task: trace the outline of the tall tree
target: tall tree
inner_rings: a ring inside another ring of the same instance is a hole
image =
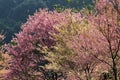
[[[5,80],[16,80],[20,79],[25,80],[41,80],[41,79],[42,74],[45,78],[44,73],[44,68],[43,68],[48,61],[45,60],[45,55],[47,55],[46,50],[47,48],[51,48],[51,46],[55,44],[55,40],[53,40],[51,35],[50,34],[50,33],[55,32],[55,33],[57,32],[54,28],[55,25],[58,24],[59,24],[65,21],[65,16],[67,16],[66,12],[59,13],[55,11],[51,12],[53,11],[44,10],[40,10],[40,11],[35,13],[34,15],[29,17],[28,21],[24,24],[22,26],[22,31],[21,31],[17,34],[15,39],[14,37],[10,44],[9,43],[7,48],[9,55],[11,55],[13,57],[11,61],[11,65],[10,70],[11,72],[6,76]]]
[[[119,76],[118,73],[119,70],[118,70],[120,58],[120,25],[119,23],[120,19],[119,21],[120,15],[120,1],[118,0],[98,0],[97,4],[96,2],[96,7],[98,14],[97,12],[97,17],[96,15],[94,20],[95,21],[93,21],[95,25],[98,29],[99,31],[103,36],[105,41],[103,41],[107,43],[105,44],[107,45],[103,44],[100,46],[105,45],[104,50],[104,52],[102,51],[103,52],[99,52],[103,54],[104,53],[104,56],[108,57],[108,59],[106,60],[98,58],[101,61],[109,65],[111,68],[113,72],[114,78],[114,80],[117,80],[118,76]]]
[[[96,72],[98,76],[99,75],[102,71],[102,70],[106,70],[106,67],[105,69],[101,69],[101,71],[97,69],[97,65],[103,65],[92,55],[97,55],[97,50],[99,50],[91,47],[94,47],[101,48],[102,51],[103,49],[103,47],[99,46],[102,44],[97,42],[98,38],[102,35],[99,35],[99,31],[94,27],[93,26],[86,15],[84,13],[84,16],[79,13],[70,12],[66,19],[66,23],[62,24],[56,26],[56,31],[57,29],[59,33],[53,35],[57,41],[55,46],[52,48],[54,48],[51,52],[49,56],[51,58],[49,59],[52,63],[53,61],[53,65],[49,64],[54,68],[59,69],[67,73],[68,75],[68,80],[71,78],[72,80],[73,78],[69,76],[69,75],[73,76],[75,80],[86,79],[86,80],[90,80],[97,77],[95,75]],[[49,66],[48,66],[49,68],[51,67]],[[95,30],[95,34],[94,32]]]

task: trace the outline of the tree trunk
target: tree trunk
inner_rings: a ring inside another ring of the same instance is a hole
[[[117,80],[117,69],[115,61],[115,59],[113,59],[113,66],[112,70],[113,68],[114,80]]]

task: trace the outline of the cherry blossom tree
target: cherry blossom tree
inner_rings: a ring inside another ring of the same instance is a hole
[[[79,13],[74,13],[70,12],[72,13],[65,19],[68,20],[66,23],[62,24],[56,26],[56,29],[60,32],[56,34],[53,34],[56,40],[57,41],[55,46],[53,47],[54,49],[50,55],[51,59],[50,57],[49,61],[50,59],[52,63],[53,61],[53,65],[49,64],[55,69],[59,69],[63,71],[66,71],[68,76],[68,80],[70,79],[70,75],[74,76],[74,80],[90,80],[97,77],[94,76],[96,75],[95,73],[99,72],[101,73],[99,69],[98,71],[98,64],[100,65],[101,63],[92,55],[96,55],[98,51],[97,51],[99,47],[103,50],[103,47],[101,47],[101,42],[100,45],[97,41],[99,36],[99,31],[94,27],[93,26],[90,21],[89,22],[88,16],[84,15],[84,16]],[[93,47],[97,47],[97,49],[95,48],[91,48]],[[105,69],[107,68],[103,69],[101,70],[107,70]],[[71,79],[73,79],[72,77]],[[102,36],[101,37],[102,39]],[[57,64],[59,65],[56,65]]]
[[[51,46],[55,44],[55,42],[50,34],[50,33],[55,32],[54,25],[64,22],[66,14],[66,12],[60,13],[59,13],[55,11],[51,12],[53,11],[43,10],[37,11],[34,15],[29,17],[28,21],[24,24],[22,25],[21,30],[17,35],[16,33],[16,37],[12,39],[11,43],[7,45],[8,54],[12,56],[12,60],[10,61],[11,65],[9,74],[5,77],[5,80],[37,80],[41,80],[43,74],[44,77],[44,73],[45,71],[43,66],[48,63],[50,62],[46,60],[45,57],[47,55],[46,50],[47,48],[51,48]]]
[[[119,71],[118,68],[120,65],[119,66],[120,56],[119,58],[120,54],[120,25],[119,21],[120,23],[119,17],[120,19],[120,1],[118,0],[98,0],[97,4],[96,2],[97,15],[93,17],[95,17],[94,19],[92,16],[91,20],[95,23],[94,24],[99,31],[102,35],[104,39],[104,42],[106,42],[100,45],[103,46],[104,46],[104,50],[99,52],[99,53],[103,53],[101,54],[102,56],[102,58],[95,57],[99,60],[109,65],[111,69],[113,72],[114,80],[117,80],[118,76],[119,76],[118,71]],[[104,60],[103,56],[107,57],[107,60]],[[104,56],[103,54],[104,52]],[[92,20],[93,19],[95,20]]]

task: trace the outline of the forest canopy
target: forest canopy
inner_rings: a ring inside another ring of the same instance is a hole
[[[0,35],[0,79],[3,80],[120,80],[120,0],[96,0],[96,1],[93,6],[89,5],[83,7],[85,8],[66,8],[60,5],[60,8],[58,4],[53,7],[55,8],[51,10],[47,8],[41,8],[35,12],[34,13],[33,15],[29,15],[25,23],[21,24],[20,29],[18,33],[14,33],[15,36],[13,37],[9,43],[4,42],[4,40],[6,36],[2,33]],[[66,2],[70,4],[74,2],[73,0],[66,0]]]

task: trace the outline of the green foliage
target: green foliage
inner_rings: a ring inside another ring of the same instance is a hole
[[[13,46],[16,46],[17,44],[17,42],[13,41],[12,40],[9,44]]]

